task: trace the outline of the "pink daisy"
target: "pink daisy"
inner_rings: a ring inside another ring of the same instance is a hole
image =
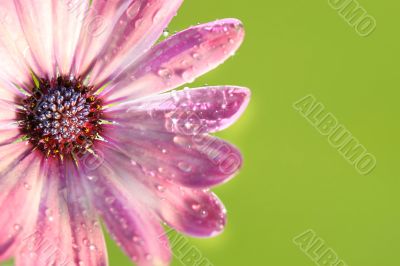
[[[243,39],[244,31],[241,22],[231,18],[192,27],[156,44],[164,29],[177,12],[183,0],[1,0],[0,8],[0,261],[15,257],[16,265],[107,265],[107,253],[100,220],[129,257],[139,265],[168,265],[171,259],[167,236],[162,232],[165,224],[184,234],[197,237],[214,236],[222,231],[226,222],[226,212],[221,202],[209,189],[230,179],[242,165],[241,154],[234,146],[208,134],[225,129],[237,120],[247,106],[250,94],[247,89],[233,86],[208,87],[167,92],[191,81],[219,65],[236,51]]]

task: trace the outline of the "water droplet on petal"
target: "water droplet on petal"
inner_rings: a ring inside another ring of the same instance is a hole
[[[153,23],[159,23],[159,21],[162,17],[163,15],[163,11],[162,13],[160,9],[158,10],[157,10],[153,16]]]
[[[192,209],[196,211],[198,211],[200,209],[201,205],[197,203],[193,204],[192,205]]]
[[[126,13],[128,17],[128,18],[133,19],[136,17],[139,12],[140,8],[140,1],[134,1],[132,5],[127,9]]]
[[[142,242],[141,238],[135,235],[135,236],[132,237],[133,242],[137,244],[137,245],[141,245],[142,243]]]
[[[191,74],[189,71],[183,71],[181,75],[183,80],[187,83],[192,83],[195,79],[196,78],[192,75]]]
[[[85,246],[89,246],[90,244],[89,240],[86,238],[85,237],[82,241]]]
[[[174,90],[172,92],[171,90],[171,95],[173,99],[176,103],[179,101],[179,97],[177,92],[178,91]]]
[[[156,189],[160,192],[165,192],[165,188],[164,187],[160,185],[156,185]]]
[[[112,204],[115,200],[115,198],[113,197],[106,197],[105,200],[107,204]]]
[[[13,228],[15,232],[18,232],[22,230],[22,226],[19,224],[14,224]]]
[[[54,219],[52,212],[50,209],[46,209],[45,212],[45,214],[50,222],[52,222]]]
[[[192,167],[189,163],[185,162],[179,162],[178,165],[179,169],[185,172],[187,172],[187,173],[192,171]]]
[[[158,72],[158,75],[164,79],[168,80],[172,78],[172,74],[171,70],[165,68],[161,68]]]
[[[207,217],[208,215],[208,211],[206,210],[201,210],[200,212],[200,216],[203,218]]]
[[[163,35],[164,37],[168,37],[169,35],[169,31],[167,28],[163,30]]]
[[[185,128],[189,130],[189,128],[190,130],[193,125],[190,121],[187,121],[184,126],[185,126]]]
[[[200,54],[198,53],[193,53],[192,56],[195,60],[201,60],[202,58]]]
[[[32,189],[31,185],[26,182],[24,184],[24,188],[27,190],[31,190]]]

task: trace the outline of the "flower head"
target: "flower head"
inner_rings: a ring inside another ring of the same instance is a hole
[[[192,27],[155,44],[181,4],[181,0],[5,0],[0,3],[1,26],[0,31],[0,177],[0,262],[14,256],[17,265],[107,265],[107,256],[100,219],[126,253],[139,265],[167,265],[171,259],[171,253],[162,224],[164,223],[182,233],[198,237],[214,236],[222,231],[226,223],[226,210],[218,199],[209,189],[230,179],[242,166],[240,151],[230,144],[210,135],[231,125],[243,112],[249,101],[249,90],[233,86],[221,86],[169,91],[191,81],[219,65],[236,51],[244,36],[242,24],[236,19],[227,19]]]

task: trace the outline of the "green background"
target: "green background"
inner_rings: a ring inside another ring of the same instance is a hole
[[[244,23],[247,34],[243,45],[237,54],[217,69],[197,80],[191,86],[235,84],[252,88],[252,100],[246,113],[236,124],[218,135],[237,145],[244,154],[245,166],[236,178],[215,190],[228,208],[229,221],[224,233],[213,239],[190,239],[191,244],[196,247],[216,266],[242,266],[246,265],[297,266],[316,265],[291,240],[308,229],[314,230],[349,266],[400,266],[400,221],[399,192],[400,188],[399,153],[400,148],[399,105],[400,21],[398,0],[360,0],[359,3],[377,20],[377,28],[369,37],[362,37],[324,0],[313,1],[285,0],[187,0],[169,28],[171,33],[195,24],[228,17],[240,18]],[[377,167],[370,175],[362,176],[347,162],[309,122],[293,109],[292,104],[311,92],[377,159]],[[129,259],[109,240],[110,265],[131,265]],[[176,258],[173,265],[182,265]]]

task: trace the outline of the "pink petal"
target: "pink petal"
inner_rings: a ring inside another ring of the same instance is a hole
[[[240,21],[233,19],[226,19],[193,27],[188,29],[173,36],[154,47],[137,61],[131,65],[109,83],[103,93],[108,102],[126,101],[169,90],[191,81],[203,74],[213,69],[223,62],[235,52],[242,42],[244,35],[244,31]]]
[[[225,209],[220,201],[211,193],[205,190],[199,190],[181,187],[173,182],[167,177],[159,175],[155,172],[129,160],[125,154],[115,151],[107,145],[101,145],[100,149],[104,159],[103,165],[109,165],[110,169],[104,170],[103,176],[110,176],[114,182],[119,184],[121,190],[126,191],[127,195],[130,195],[143,206],[147,207],[155,212],[166,222],[174,228],[189,235],[205,237],[214,236],[223,230],[226,220],[225,213]]]
[[[11,144],[16,141],[20,138],[20,134],[18,129],[15,125],[14,129],[13,127],[4,128],[0,128],[0,146]],[[1,127],[1,123],[0,121],[0,125]]]
[[[17,109],[13,103],[8,101],[2,100],[0,98],[0,128],[6,128],[8,124],[9,125],[16,122],[16,117]]]
[[[44,160],[41,155],[34,152],[23,143],[0,147],[0,219],[0,261],[8,259],[14,253],[17,246],[23,239],[25,235],[31,233],[38,210],[40,197],[43,181],[41,168]]]
[[[47,161],[48,165],[45,186],[42,192],[42,196],[39,214],[35,228],[30,234],[26,236],[19,249],[16,259],[16,265],[26,266],[30,265],[35,266],[58,265],[86,265],[90,266],[101,265],[107,265],[107,254],[104,240],[100,225],[92,208],[89,203],[77,174],[73,167],[70,165],[63,171],[57,162]]]
[[[128,127],[126,124],[104,125],[103,137],[108,141],[111,148],[123,154],[128,158],[147,170],[163,178],[168,178],[184,186],[196,188],[207,188],[227,181],[235,175],[242,165],[242,158],[240,152],[237,148],[226,142],[215,137],[209,136],[203,134],[192,136],[177,135],[163,131],[152,131],[145,128],[140,128]]]
[[[163,30],[175,14],[182,1],[183,0],[148,0],[126,1],[117,0],[111,1],[94,1],[90,11],[84,24],[84,31],[86,27],[86,32],[82,32],[79,49],[77,50],[76,67],[83,71],[95,63],[94,68],[89,68],[92,82],[96,83],[102,79],[108,77],[116,67],[124,67],[127,62],[131,62],[148,49],[157,41]]]
[[[146,186],[148,190],[141,189],[143,194],[152,196],[143,197],[143,201],[148,206],[154,209],[167,224],[179,231],[192,236],[201,237],[207,237],[214,236],[222,232],[226,222],[226,211],[223,205],[215,195],[205,190],[199,190],[182,187],[175,184],[167,177],[156,174],[154,177],[150,170],[142,166],[126,163],[126,157],[124,160],[122,155],[110,150],[104,149],[105,158],[109,158],[110,164],[114,165],[119,161],[119,167],[124,170],[117,170],[117,176],[121,181],[122,185],[130,191],[132,195],[137,195],[138,181]],[[132,178],[136,178],[135,182],[126,178],[129,174]],[[142,174],[137,168],[141,168]]]
[[[29,47],[19,23],[19,19],[14,5],[13,0],[2,0],[0,3],[0,18],[1,16],[0,25],[0,66],[1,78],[20,84],[27,82],[29,78],[29,74],[30,66],[35,72],[36,70],[34,62]]]
[[[15,142],[21,137],[18,128],[15,126],[8,126],[5,128],[0,128],[0,146],[11,144]],[[0,125],[1,127],[1,123],[0,121]]]
[[[163,185],[163,189],[158,191],[159,196],[163,199],[159,201],[158,213],[163,220],[169,225],[175,229],[190,236],[201,237],[212,237],[217,235],[223,231],[226,223],[226,210],[221,201],[213,193],[203,190],[195,190],[187,188],[179,187],[175,185],[164,183]]]
[[[53,27],[52,0],[14,0],[16,10],[22,30],[32,53],[33,58],[39,71],[35,74],[42,76],[46,74],[50,77],[54,77],[56,73],[54,58],[53,35]]]
[[[132,201],[138,202],[157,213],[161,219],[174,228],[182,232],[193,236],[204,237],[214,236],[222,231],[226,222],[226,211],[222,204],[215,195],[205,190],[199,190],[181,187],[173,183],[169,178],[161,177],[135,162],[132,162],[123,154],[110,149],[107,145],[97,148],[103,156],[104,161],[101,167],[102,175],[110,177],[111,182],[117,183],[121,190],[123,190],[132,197]],[[97,172],[96,177],[102,176]],[[117,167],[111,167],[117,165]]]
[[[91,76],[94,83],[98,83],[108,77],[116,69],[122,69],[139,58],[145,52],[155,43],[176,13],[183,0],[139,0],[135,1],[129,1],[130,3],[126,10],[119,19],[117,23],[112,30],[112,33],[104,44],[103,48],[96,58],[96,63],[91,71]]]
[[[158,219],[153,211],[144,205],[138,202],[138,198],[143,197],[146,192],[136,187],[141,194],[140,195],[134,194],[123,186],[114,175],[114,171],[107,162],[104,162],[95,170],[85,167],[85,174],[88,178],[82,176],[85,183],[91,192],[91,198],[93,203],[99,211],[110,232],[115,239],[122,247],[129,257],[140,266],[168,265],[171,257],[168,240],[164,234],[163,228],[160,224]],[[120,168],[119,164],[113,167]]]
[[[22,98],[29,94],[24,90],[21,88],[22,89],[18,89],[19,84],[18,86],[15,82],[15,84],[12,83],[12,80],[5,79],[2,77],[0,72],[0,101],[4,102],[5,103],[9,106],[10,106],[15,103],[16,98]]]
[[[56,262],[62,265],[70,263],[72,259],[72,235],[67,224],[68,218],[65,216],[68,215],[67,208],[63,199],[61,199],[59,194],[62,189],[60,182],[61,178],[59,169],[57,172],[56,162],[47,161],[46,166],[45,183],[43,189],[39,192],[42,196],[40,202],[40,206],[37,217],[35,220],[35,226],[32,231],[25,235],[23,240],[16,255],[16,265],[54,265]],[[68,248],[68,242],[71,246]]]
[[[85,11],[83,15],[83,26],[82,26],[77,47],[75,52],[72,73],[79,75],[89,67],[93,60],[100,52],[104,44],[112,32],[113,27],[117,24],[119,18],[126,9],[129,3],[129,0],[114,0],[110,1],[106,0],[97,0],[92,2],[90,8]],[[72,6],[77,6],[79,7],[82,1],[74,1]]]
[[[93,205],[90,201],[89,195],[82,184],[81,177],[75,166],[70,162],[66,162],[67,165],[66,170],[67,202],[69,214],[69,218],[74,237],[73,247],[79,246],[75,253],[75,262],[81,262],[85,265],[108,265],[107,251],[102,230]]]
[[[16,113],[17,111],[15,107],[12,103],[0,99],[0,147],[12,143],[22,136],[21,135],[18,124],[16,122]]]
[[[250,96],[250,92],[247,88],[231,87],[207,87],[203,88],[186,90],[162,94],[142,99],[112,108],[110,111],[106,110],[105,119],[120,124],[133,130],[143,128],[153,131],[165,131],[185,135],[194,135],[205,133],[220,131],[230,126],[239,118],[246,108],[248,104]]]
[[[15,168],[20,163],[32,152],[32,147],[28,144],[24,142],[19,142],[12,144],[2,144],[0,147],[0,182],[4,184],[6,179],[6,178],[10,178],[8,172]],[[0,199],[3,195],[0,195]]]
[[[55,59],[60,73],[68,76],[70,73],[75,53],[81,33],[81,29],[86,30],[84,23],[90,6],[91,1],[87,0],[84,1],[80,0],[53,0],[52,3],[53,27],[52,29]],[[95,2],[100,2],[96,0]]]

